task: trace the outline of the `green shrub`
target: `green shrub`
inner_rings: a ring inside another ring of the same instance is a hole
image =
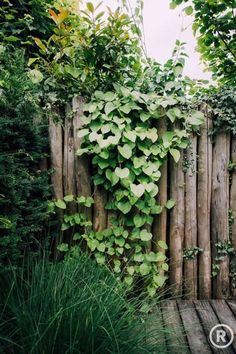
[[[48,173],[40,171],[39,164],[46,155],[48,151],[47,124],[42,118],[42,111],[39,107],[40,101],[37,85],[32,82],[25,69],[24,51],[20,50],[14,51],[12,47],[5,49],[1,47],[0,52],[0,129],[1,133],[0,146],[0,256],[0,270],[7,259],[13,262],[17,261],[22,254],[23,248],[27,247],[32,243],[34,238],[42,235],[45,229],[45,221],[47,217],[47,198],[51,197],[50,187],[48,177]],[[24,248],[24,252],[29,251]]]
[[[148,334],[150,339],[146,342],[146,323],[136,310],[134,304],[127,302],[125,291],[111,273],[88,258],[82,256],[76,260],[69,259],[63,263],[51,264],[47,261],[41,261],[32,265],[25,274],[19,274],[13,270],[12,274],[6,273],[3,280],[5,285],[0,291],[0,350],[13,353],[41,354],[62,353],[86,353],[90,354],[121,353],[140,354],[144,353],[165,352],[160,341],[159,345],[157,339],[161,337],[160,324],[155,324],[155,330]],[[156,338],[155,343],[151,338]]]

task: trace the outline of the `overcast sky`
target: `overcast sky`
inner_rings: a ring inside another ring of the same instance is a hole
[[[189,16],[183,15],[180,7],[177,7],[174,11],[169,9],[170,0],[144,0],[144,24],[146,44],[148,55],[149,56],[154,58],[161,63],[164,63],[171,55],[176,39],[186,42],[186,51],[190,58],[186,61],[186,65],[184,73],[192,78],[201,79],[210,79],[210,72],[203,72],[203,67],[200,63],[199,54],[195,51],[196,44],[196,40],[193,35],[191,25],[193,19]],[[103,0],[104,4],[109,6],[113,9],[117,8],[117,0]],[[130,0],[130,3],[134,5],[137,0]],[[93,0],[94,5],[98,4],[98,1]]]

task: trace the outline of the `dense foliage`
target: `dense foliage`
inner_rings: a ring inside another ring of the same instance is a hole
[[[127,302],[125,291],[115,279],[110,272],[98,266],[88,259],[81,256],[77,259],[57,264],[50,264],[47,260],[31,264],[27,272],[21,273],[12,271],[4,278],[4,286],[0,290],[0,351],[21,354],[30,353],[34,354],[51,353],[76,353],[81,354],[104,353],[139,354],[160,352],[165,353],[162,338],[164,331],[157,317],[153,325],[154,330],[150,333],[147,341],[146,325],[143,318],[136,310],[134,303]]]
[[[13,51],[13,46],[6,51],[1,46],[0,61],[0,128],[1,132],[0,147],[0,259],[1,266],[7,260],[12,262],[16,260],[30,249],[33,250],[34,238],[46,237],[42,234],[45,227],[47,204],[47,198],[51,196],[47,173],[40,172],[39,164],[47,152],[48,143],[46,126],[42,118],[42,111],[39,105],[39,95],[37,86],[35,85],[25,71],[25,64],[24,51],[20,50]],[[42,120],[37,123],[37,117]]]
[[[223,83],[235,85],[236,81],[236,47],[235,22],[236,0],[193,0],[191,5],[190,0],[173,0],[170,7],[175,8],[178,4],[186,3],[185,12],[189,15],[193,14],[194,16],[193,31],[197,33],[198,43],[198,49],[201,54],[202,59],[208,64],[210,69],[213,73],[215,78]]]

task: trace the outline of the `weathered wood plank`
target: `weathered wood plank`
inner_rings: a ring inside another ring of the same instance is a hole
[[[213,262],[217,254],[217,250],[216,243],[227,241],[229,236],[228,223],[229,195],[229,178],[227,169],[229,161],[229,154],[230,142],[228,134],[223,132],[216,135],[213,151],[213,159],[212,182],[212,207],[211,205],[212,215],[211,222],[212,228],[212,232]],[[220,268],[216,278],[213,282],[214,296],[219,299],[227,298],[229,294],[229,257],[226,255],[220,263]]]
[[[213,352],[210,349],[202,326],[197,315],[196,310],[192,301],[178,300],[177,303],[178,303],[179,311],[187,337],[189,345],[190,350],[192,354],[209,354]]]
[[[162,310],[163,320],[166,331],[166,344],[168,349],[168,353],[189,353],[188,345],[184,329],[178,309],[177,302],[172,300],[167,300],[162,302]]]
[[[66,108],[66,115],[64,125],[64,148],[63,171],[63,179],[64,191],[64,195],[76,195],[75,178],[75,155],[74,138],[74,134],[73,121],[70,115],[72,109],[69,103]],[[76,212],[76,203],[68,203],[68,211],[72,213],[72,214]]]
[[[147,342],[155,345],[155,353],[157,354],[161,353],[166,354],[168,353],[166,344],[165,331],[166,333],[165,327],[163,324],[163,318],[161,310],[162,309],[158,306],[157,306],[153,308],[152,313],[148,314],[146,320],[146,324]]]
[[[99,232],[105,229],[107,225],[107,211],[105,208],[107,200],[107,192],[100,186],[96,186],[94,192],[94,199],[93,218],[93,229],[94,231]]]
[[[50,147],[51,167],[54,171],[51,176],[51,178],[53,189],[54,199],[63,199],[63,153],[62,149],[63,145],[62,132],[62,128],[61,124],[54,121],[52,117],[49,120],[49,135]],[[54,258],[58,258],[59,252],[56,247],[61,243],[62,239],[62,233],[59,233],[59,236],[54,239],[53,246],[53,254]],[[63,221],[63,212],[61,209],[57,209],[57,216],[59,220],[60,225]]]
[[[186,152],[186,156],[187,160],[190,164],[188,169],[185,175],[185,237],[184,241],[185,249],[189,249],[197,246],[197,180],[196,176],[197,168],[197,136],[192,134],[191,139],[191,143]],[[185,296],[188,299],[197,299],[197,259],[196,257],[193,259],[185,259],[184,264],[184,274]]]
[[[87,156],[79,156],[81,157],[76,156],[75,159],[75,167],[76,189],[76,194],[79,196],[84,196],[86,197],[91,196],[91,185],[90,166],[90,162]],[[82,122],[81,118],[83,110],[82,109],[84,100],[80,97],[74,97],[72,103],[72,107],[75,114],[73,121],[74,133],[74,145],[75,153],[80,147],[82,143],[82,139],[78,137],[77,133],[81,126],[82,126]],[[79,211],[84,212],[89,220],[92,221],[92,208],[87,208],[79,207]]]
[[[220,323],[228,325],[233,331],[235,334],[236,332],[236,320],[234,315],[231,310],[227,304],[225,300],[211,300],[211,305],[214,310],[216,314],[219,319]],[[232,345],[235,351],[236,351],[236,338],[234,338]]]
[[[199,301],[195,300],[194,303],[201,322],[204,329],[210,346],[213,352],[218,354],[230,354],[234,353],[233,349],[230,347],[223,349],[217,349],[210,343],[209,336],[211,330],[215,325],[219,324],[219,321],[213,309],[208,301]],[[213,333],[213,339],[216,344],[216,340],[215,333]]]
[[[236,319],[236,301],[232,300],[227,300],[227,303],[233,313]]]
[[[185,214],[184,191],[184,174],[182,165],[183,161],[183,154],[181,154],[180,160],[177,165],[171,158],[171,176],[170,191],[170,195],[176,202],[175,207],[171,210],[170,215],[170,239],[169,243],[170,257],[170,284],[173,288],[174,294],[177,295],[182,295],[183,268],[183,253],[184,231]]]
[[[167,234],[167,212],[166,208],[164,208],[161,214],[154,217],[153,226],[152,224],[153,242],[153,249],[155,252],[159,250],[157,243],[160,240],[166,242]],[[166,204],[168,198],[167,194],[168,176],[167,178],[168,172],[168,161],[166,160],[163,164],[160,169],[161,175],[161,177],[158,183],[159,191],[157,195],[157,203],[163,206]],[[166,130],[166,125],[165,120],[161,119],[158,125],[158,134],[160,138],[163,135]]]
[[[232,225],[232,236],[231,234],[232,239],[232,243],[235,251],[236,251],[236,171],[234,170],[231,175],[230,195],[230,208],[232,212],[233,218],[234,216],[234,221]],[[236,141],[235,137],[232,137],[231,142],[231,154],[230,161],[235,163],[236,161]],[[231,286],[232,292],[233,297],[236,298],[236,289]],[[233,261],[236,262],[235,258]]]
[[[63,176],[62,172],[63,164],[63,154],[62,149],[63,145],[62,134],[62,127],[60,123],[58,123],[54,122],[53,118],[49,118],[49,135],[51,155],[51,166],[54,170],[54,171],[51,178],[53,187],[54,196],[57,200],[63,198],[63,180],[62,176]]]
[[[211,192],[212,161],[212,144],[209,136],[208,135],[212,122],[206,106],[202,106],[202,110],[204,113],[206,118],[204,123],[201,127],[200,134],[198,141],[198,178],[197,201],[197,210],[198,218],[197,222],[198,234],[198,246],[204,250],[199,256],[199,299],[211,299],[211,250],[210,227],[210,214]]]

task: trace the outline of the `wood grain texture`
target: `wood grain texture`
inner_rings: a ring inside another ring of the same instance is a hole
[[[230,208],[232,212],[233,218],[234,216],[234,221],[232,225],[232,241],[235,252],[236,250],[236,171],[234,170],[231,174],[230,194]],[[236,161],[236,140],[233,136],[231,139],[231,154],[230,161],[235,163]],[[236,289],[234,289],[231,285],[232,293],[233,297],[236,298]],[[235,258],[233,261],[235,262]]]
[[[52,117],[49,120],[49,133],[50,149],[50,153],[51,167],[54,171],[51,176],[51,182],[52,182],[54,198],[57,199],[62,199],[64,195],[63,192],[63,149],[62,151],[63,143],[63,139],[62,128],[61,124],[54,121]],[[53,244],[53,254],[54,258],[59,258],[59,252],[56,247],[62,242],[62,235],[59,230],[59,236],[55,238]],[[59,225],[63,222],[63,209],[57,209],[57,214]]]
[[[236,322],[235,317],[233,313],[229,307],[225,300],[212,300],[210,303],[216,314],[219,319],[219,321],[220,323],[228,325],[233,331],[233,333],[236,333]],[[236,352],[236,338],[234,338],[234,340],[232,344],[232,346]]]
[[[212,239],[213,259],[218,256],[216,243],[221,242],[227,242],[229,235],[228,220],[229,198],[229,178],[227,169],[229,161],[229,152],[230,144],[229,136],[225,133],[220,133],[216,136],[213,151],[213,159],[212,182],[212,203],[211,207],[212,213],[211,223],[212,233],[211,231]],[[227,298],[229,295],[229,257],[226,255],[220,263],[220,268],[216,278],[213,282],[214,296],[219,299]]]
[[[83,196],[88,197],[92,195],[91,185],[90,162],[87,156],[81,156],[79,157],[75,155],[75,170],[76,188],[76,192],[77,196]],[[73,121],[74,135],[74,146],[75,154],[80,147],[82,143],[82,138],[79,138],[77,134],[78,130],[82,127],[82,122],[81,118],[83,111],[82,109],[84,100],[80,97],[74,97],[72,103],[72,107],[75,114]],[[79,211],[85,213],[88,220],[92,221],[92,208],[85,208],[80,206]]]
[[[93,230],[97,232],[99,232],[105,229],[107,225],[107,211],[105,208],[107,201],[107,192],[100,186],[96,186],[94,192],[94,199],[93,218]]]
[[[164,326],[166,329],[166,341],[168,353],[178,354],[176,353],[190,353],[188,347],[187,339],[183,325],[181,319],[176,301],[171,300],[169,301],[167,300],[162,302],[162,311]]]
[[[64,125],[64,148],[63,171],[63,179],[64,191],[64,195],[76,195],[76,191],[75,170],[75,158],[74,135],[73,120],[70,115],[72,109],[71,105],[68,104],[66,108],[66,115]],[[69,212],[73,214],[76,212],[76,203],[69,203],[67,207]]]
[[[212,122],[206,106],[202,106],[202,110],[205,115],[205,122],[201,127],[198,142],[198,167],[197,190],[197,210],[198,218],[197,222],[198,234],[198,247],[202,248],[203,252],[199,256],[199,275],[198,273],[199,281],[199,299],[210,299],[211,297],[211,235],[210,227],[211,203],[211,187],[212,165],[212,143],[208,134],[211,128]]]
[[[170,215],[170,239],[169,243],[170,259],[170,284],[172,287],[175,295],[182,295],[183,268],[183,252],[184,232],[185,214],[184,191],[184,174],[182,165],[183,161],[183,154],[181,154],[180,160],[177,165],[171,158],[170,167],[171,174],[170,191],[170,195],[176,202],[175,207],[171,210]]]
[[[154,216],[154,219],[152,227],[153,239],[153,249],[155,252],[160,250],[157,244],[157,242],[162,239],[165,243],[167,240],[167,212],[166,208],[163,208],[163,210],[161,214]],[[163,206],[166,204],[168,198],[167,194],[168,178],[168,162],[166,159],[160,169],[161,175],[160,181],[159,179],[158,183],[159,191],[157,195],[157,203]],[[158,132],[158,136],[160,137],[163,135],[166,130],[166,125],[165,120],[161,119],[157,126]]]
[[[197,180],[196,176],[197,170],[197,136],[192,134],[191,139],[191,143],[186,152],[186,157],[190,164],[185,174],[185,234],[184,243],[185,249],[189,249],[197,246]],[[196,257],[193,259],[185,259],[184,264],[184,274],[185,296],[188,299],[197,299],[197,259]]]
[[[195,306],[201,322],[203,326],[209,345],[213,352],[219,354],[231,354],[235,352],[233,350],[230,345],[230,347],[223,349],[217,349],[210,343],[209,336],[211,329],[216,325],[220,323],[219,320],[210,304],[208,301],[194,301]],[[216,334],[214,331],[213,338],[213,339],[216,344]]]
[[[177,300],[179,311],[187,337],[189,345],[190,351],[193,354],[211,354],[212,352],[209,347],[205,333],[201,324],[195,308],[193,302],[184,300]]]

